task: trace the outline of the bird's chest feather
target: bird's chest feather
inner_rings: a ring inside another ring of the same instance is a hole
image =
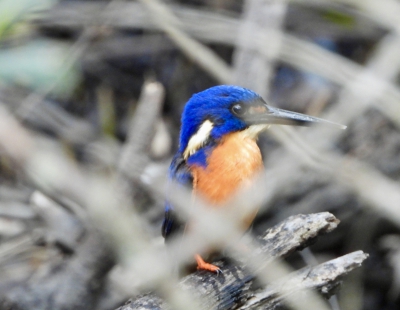
[[[216,204],[222,204],[237,191],[240,187],[250,183],[254,176],[264,168],[260,151],[256,143],[253,139],[245,137],[239,132],[230,134],[225,137],[218,146],[214,148],[207,158],[207,166],[203,167],[195,165],[190,168],[193,176],[193,185],[194,191],[202,196],[211,203]]]

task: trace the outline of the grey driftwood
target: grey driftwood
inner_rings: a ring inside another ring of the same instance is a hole
[[[265,287],[255,286],[257,277],[250,272],[248,266],[250,259],[241,263],[215,262],[223,269],[223,274],[218,276],[204,271],[198,271],[185,277],[179,284],[179,288],[197,296],[203,309],[256,309],[262,305],[262,309],[274,309],[284,303],[282,295],[288,295],[297,293],[303,289],[313,289],[322,293],[324,297],[328,297],[335,293],[342,276],[359,267],[368,256],[360,250],[313,267],[305,268],[291,274],[286,278],[277,280],[273,285]],[[316,241],[319,236],[330,232],[337,227],[339,221],[331,214],[327,212],[313,214],[292,216],[268,230],[258,238],[258,247],[255,256],[260,256],[270,264],[274,259],[287,256],[293,252],[304,248]],[[149,293],[131,299],[124,305],[116,310],[151,309],[168,309],[166,302],[155,294]]]

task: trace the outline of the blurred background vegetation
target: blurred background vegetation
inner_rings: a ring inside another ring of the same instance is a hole
[[[28,133],[38,147],[60,153],[85,173],[109,176],[119,171],[134,177],[127,185],[134,201],[135,210],[146,224],[148,242],[161,243],[160,228],[163,215],[163,201],[140,183],[148,184],[154,177],[164,177],[173,154],[177,148],[181,111],[192,94],[218,84],[239,84],[256,90],[275,106],[322,117],[348,125],[347,130],[336,132],[319,129],[272,130],[259,139],[267,167],[281,176],[268,191],[268,196],[254,226],[256,235],[293,214],[329,211],[342,221],[339,228],[311,247],[316,259],[322,261],[359,249],[371,254],[364,266],[346,278],[338,298],[341,309],[400,309],[400,78],[400,2],[396,0],[352,0],[254,1],[226,0],[160,1],[0,0],[0,104]],[[47,157],[40,167],[31,168],[29,142],[10,126],[2,129],[0,155],[0,294],[8,295],[48,264],[61,261],[72,255],[82,240],[85,212],[67,189],[51,190],[51,184],[63,169]],[[163,94],[141,110],[138,103],[145,84],[152,81],[160,82]],[[62,206],[50,212],[37,197],[38,191],[45,193]],[[128,156],[121,168],[121,155],[128,144],[133,144],[133,152],[142,152],[140,161]],[[304,266],[304,257],[294,255],[287,261],[297,268]],[[135,149],[137,138],[143,143]]]

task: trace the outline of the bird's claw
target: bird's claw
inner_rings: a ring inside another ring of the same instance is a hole
[[[204,270],[213,272],[219,275],[223,273],[221,269],[218,266],[205,262],[200,255],[196,254],[195,256],[197,263],[197,270]]]
[[[213,272],[217,274],[217,276],[222,275],[223,273],[223,271],[217,266],[212,264],[206,263],[199,265],[197,267],[198,270],[204,270]]]

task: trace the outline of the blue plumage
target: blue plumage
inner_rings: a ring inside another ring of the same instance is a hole
[[[173,180],[184,186],[190,187],[192,183],[192,176],[188,167],[183,159],[182,154],[178,152],[174,157],[169,168],[169,179]],[[171,235],[176,231],[179,230],[182,225],[179,221],[176,215],[173,210],[171,203],[167,200],[165,206],[165,213],[164,220],[162,226],[162,233],[163,237],[167,239]]]
[[[259,95],[252,91],[241,87],[230,85],[220,85],[208,89],[199,93],[193,95],[187,103],[183,112],[181,121],[182,125],[180,137],[179,153],[183,153],[189,140],[197,131],[203,122],[208,119],[212,121],[215,126],[211,134],[211,139],[218,140],[228,133],[241,130],[247,127],[246,122],[239,118],[230,111],[230,107],[234,104],[240,102],[245,103],[250,103],[256,100],[262,100]]]

